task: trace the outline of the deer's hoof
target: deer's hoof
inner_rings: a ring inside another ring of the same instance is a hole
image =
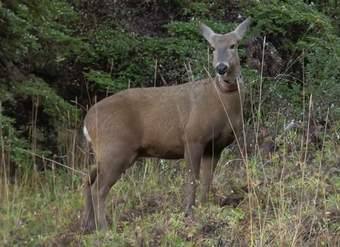
[[[99,222],[98,223],[98,229],[96,230],[103,231],[107,231],[108,229],[108,224],[106,220],[105,221]]]
[[[85,222],[82,222],[81,225],[81,230],[84,234],[88,234],[94,232],[94,231],[96,228],[94,222],[93,223],[89,221]]]

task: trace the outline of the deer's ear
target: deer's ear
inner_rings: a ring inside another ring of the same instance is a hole
[[[247,30],[251,23],[251,19],[249,16],[247,19],[242,22],[242,23],[237,26],[237,27],[233,32],[236,36],[237,40],[240,41],[244,36]]]
[[[205,25],[206,24],[201,23],[200,26],[200,31],[204,38],[208,41],[211,46],[213,46],[213,38],[216,34],[215,33],[212,29]]]

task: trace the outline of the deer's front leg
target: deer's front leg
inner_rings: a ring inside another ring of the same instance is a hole
[[[203,152],[204,149],[202,144],[198,143],[189,143],[186,145],[185,154],[185,159],[187,164],[188,176],[188,180],[186,196],[186,203],[185,214],[189,216],[192,212],[192,208],[195,204],[195,196],[196,192],[197,182],[199,179],[200,167],[200,163]]]
[[[216,152],[216,154],[211,154],[211,153],[203,155],[201,163],[201,184],[202,188],[201,195],[201,202],[204,203],[208,201],[209,193],[210,188],[212,183],[214,172],[215,170],[220,157],[221,152]]]

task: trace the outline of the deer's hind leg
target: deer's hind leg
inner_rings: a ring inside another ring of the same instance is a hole
[[[91,187],[91,191],[93,206],[95,225],[96,229],[101,230],[105,230],[108,226],[105,213],[105,200],[111,188],[121,176],[127,168],[131,166],[137,157],[137,153],[126,145],[120,145],[112,145],[116,149],[112,148],[104,153],[108,155],[99,156],[98,163],[98,171],[97,175],[96,180]]]
[[[81,230],[85,232],[87,232],[91,231],[95,228],[94,211],[92,199],[91,188],[92,185],[96,179],[97,173],[97,167],[93,167],[90,172],[90,174],[88,178],[86,178],[86,180],[84,184],[84,188],[85,206],[84,211],[82,217],[81,226]]]

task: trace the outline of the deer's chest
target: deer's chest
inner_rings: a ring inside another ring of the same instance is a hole
[[[235,139],[235,138],[239,133],[242,127],[242,118],[241,111],[237,112],[236,110],[235,112],[231,113],[227,116],[225,114],[220,123],[222,122],[223,123],[215,127],[216,132],[213,137],[214,142],[216,143],[216,147],[219,148],[223,148],[227,146],[232,143]]]

